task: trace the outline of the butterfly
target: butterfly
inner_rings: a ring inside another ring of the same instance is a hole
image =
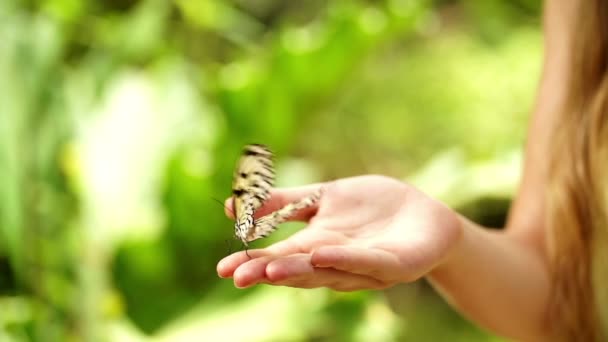
[[[259,144],[251,144],[245,146],[236,167],[233,178],[232,190],[235,219],[235,235],[246,246],[252,241],[266,237],[276,230],[278,225],[286,221],[299,211],[310,207],[316,204],[322,195],[320,190],[311,195],[291,203],[272,213],[257,219],[253,218],[255,213],[270,197],[270,191],[273,186],[275,174],[273,166],[273,154],[266,146]]]

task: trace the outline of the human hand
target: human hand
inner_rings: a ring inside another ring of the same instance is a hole
[[[328,183],[289,189],[274,189],[268,202],[255,214],[259,217],[269,213],[290,202],[311,194],[322,185],[323,195],[317,206],[300,211],[292,220],[308,221],[308,226],[286,239],[266,248],[233,253],[218,263],[217,270],[220,277],[233,277],[236,287],[247,287],[259,283],[305,288],[327,287],[341,291],[385,288],[401,282],[410,282],[422,277],[444,260],[461,236],[461,225],[457,214],[442,204],[403,182],[387,177],[370,175],[343,179]],[[227,200],[227,213],[231,212],[231,201]]]

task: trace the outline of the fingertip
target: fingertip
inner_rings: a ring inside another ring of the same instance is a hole
[[[219,261],[216,267],[216,270],[219,277],[223,278],[227,278],[231,277],[235,269],[233,260],[235,256],[231,255],[226,257]]]
[[[268,264],[274,257],[270,256],[262,257],[250,260],[238,266],[234,272],[233,277],[235,286],[239,288],[243,288],[251,286],[257,283],[262,282],[266,280],[266,273],[265,271]]]
[[[251,286],[256,282],[254,280],[260,276],[256,277],[255,270],[253,270],[249,267],[242,267],[247,264],[245,264],[236,269],[233,276],[234,283],[235,287],[240,288],[245,288]]]
[[[228,197],[224,202],[224,211],[226,216],[230,218],[234,218],[233,199],[233,197]]]
[[[251,259],[246,252],[240,251],[225,257],[218,262],[216,268],[218,275],[222,278],[228,278],[233,276],[236,269],[241,265]],[[258,249],[249,253],[258,256],[262,253]]]
[[[224,264],[223,266],[222,261],[220,261],[217,265],[216,267],[216,271],[219,277],[222,278],[227,278],[230,276],[226,270]]]
[[[244,289],[249,287],[253,285],[251,282],[247,282],[240,278],[235,277],[233,281],[234,282],[234,286],[239,289]]]

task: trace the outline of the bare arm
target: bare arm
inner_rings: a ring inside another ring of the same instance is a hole
[[[458,246],[443,264],[434,269],[428,277],[432,284],[447,300],[464,314],[481,325],[499,334],[525,341],[541,341],[548,340],[548,332],[545,325],[545,318],[549,288],[549,277],[544,257],[534,248],[506,233],[487,231],[463,218],[463,237]]]
[[[493,232],[484,230],[463,218],[463,239],[446,262],[435,269],[428,278],[443,295],[466,315],[486,327],[503,335],[527,341],[541,341],[550,339],[545,319],[550,287],[550,278],[547,266],[544,213],[545,203],[544,193],[547,185],[550,135],[556,124],[556,115],[566,90],[569,54],[568,43],[569,27],[575,1],[552,0],[546,2],[544,19],[545,41],[545,56],[543,72],[534,113],[529,130],[522,183],[509,216],[509,221],[505,232]]]

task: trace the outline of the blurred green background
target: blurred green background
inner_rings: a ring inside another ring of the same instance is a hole
[[[305,290],[260,286],[241,291],[216,276],[215,263],[228,254],[233,227],[218,202],[230,195],[232,170],[244,143],[267,143],[277,154],[278,184],[285,186],[375,172],[410,181],[480,223],[500,228],[518,181],[525,129],[540,71],[542,41],[539,20],[541,3],[533,0],[387,1],[173,0],[118,0],[96,1],[62,0],[0,0],[0,341],[502,341],[461,318],[422,281],[381,292],[337,293],[323,289]],[[262,248],[303,226],[289,223],[272,237],[253,244]]]

